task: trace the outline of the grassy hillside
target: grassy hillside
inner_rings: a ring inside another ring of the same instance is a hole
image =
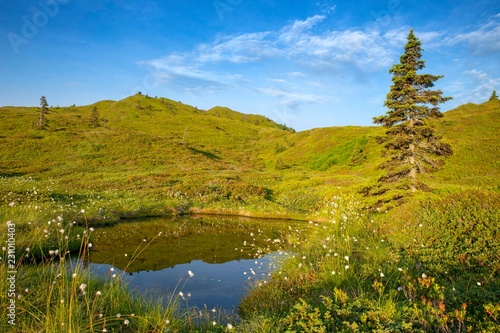
[[[438,172],[429,176],[430,183],[437,187],[445,185],[456,185],[467,188],[499,189],[500,169],[500,148],[498,144],[500,137],[500,101],[496,100],[477,105],[470,103],[461,106],[453,110],[446,112],[444,117],[435,122],[436,132],[452,145],[455,154],[446,161],[446,165]]]
[[[390,211],[367,210],[370,198],[362,197],[358,191],[380,177],[381,147],[375,138],[385,133],[381,127],[330,127],[297,132],[259,115],[245,115],[220,106],[206,111],[163,98],[135,95],[120,101],[102,101],[88,106],[52,107],[47,117],[48,128],[36,128],[39,110],[34,107],[2,107],[0,112],[0,221],[0,233],[8,236],[7,227],[15,228],[16,258],[44,258],[40,265],[20,265],[18,272],[20,289],[26,292],[19,304],[20,332],[59,331],[61,322],[76,331],[109,328],[113,331],[141,331],[162,332],[170,328],[183,332],[200,331],[188,315],[177,314],[175,301],[167,308],[139,298],[120,284],[104,282],[77,270],[72,276],[62,265],[54,265],[56,248],[61,259],[78,252],[84,258],[91,246],[93,226],[114,223],[120,219],[197,212],[296,218],[314,220],[305,242],[290,237],[294,255],[265,283],[254,288],[240,306],[242,321],[235,332],[332,331],[497,332],[500,318],[498,297],[500,266],[498,255],[500,240],[499,222],[500,207],[499,100],[478,105],[468,104],[447,112],[433,123],[437,133],[453,146],[454,155],[444,160],[443,168],[420,178],[432,189],[409,198],[401,205]],[[92,126],[91,115],[95,107],[99,113],[99,127]],[[7,284],[1,284],[0,302],[7,301]],[[210,331],[227,332],[226,326],[210,324]],[[134,313],[126,321],[115,313]],[[8,280],[6,269],[0,271],[1,279]],[[6,317],[7,306],[2,306],[2,315]],[[7,258],[6,245],[1,256]]]
[[[260,210],[277,212],[309,212],[317,210],[323,198],[334,195],[340,189],[354,191],[381,175],[382,171],[377,168],[381,161],[381,148],[374,139],[385,131],[379,127],[339,127],[319,128],[297,133],[262,116],[243,114],[220,106],[206,111],[164,98],[153,98],[138,94],[119,101],[102,101],[88,106],[52,107],[47,117],[48,127],[42,130],[35,126],[39,110],[34,107],[0,107],[1,146],[0,159],[3,205],[15,201],[16,192],[22,193],[28,189],[14,185],[17,179],[29,177],[45,190],[36,191],[41,200],[61,200],[72,195],[88,196],[93,195],[103,198],[132,197],[170,206],[194,206],[206,209],[241,211],[258,201]],[[436,189],[486,188],[498,189],[500,176],[498,142],[500,106],[498,100],[479,105],[467,104],[448,112],[434,123],[437,132],[452,145],[455,153],[440,171],[423,176],[423,180]],[[99,114],[99,127],[92,126],[91,113],[95,106]]]

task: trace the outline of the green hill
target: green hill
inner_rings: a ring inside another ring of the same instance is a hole
[[[498,143],[500,139],[500,101],[496,100],[477,105],[470,103],[461,106],[453,110],[446,112],[444,117],[435,122],[436,132],[452,145],[455,154],[447,159],[444,167],[438,172],[429,176],[430,181],[436,186],[443,185],[459,185],[463,187],[499,189],[500,181],[500,148]]]
[[[238,212],[262,210],[268,212],[313,212],[325,198],[341,190],[356,190],[380,175],[381,148],[374,139],[385,132],[381,127],[340,127],[318,128],[298,133],[263,116],[243,114],[223,107],[215,107],[207,111],[164,98],[153,98],[138,94],[119,101],[103,101],[87,106],[51,107],[47,116],[48,126],[44,131],[35,127],[39,109],[35,107],[0,107],[0,169],[2,202],[7,204],[31,185],[15,186],[15,181],[29,177],[45,190],[36,191],[42,200],[54,200],[77,195],[140,200],[141,207],[148,203],[154,206],[198,207],[207,210]],[[455,153],[440,171],[424,176],[426,182],[436,189],[484,188],[499,189],[500,165],[498,149],[500,102],[494,101],[478,105],[468,104],[447,112],[434,123],[437,132],[452,145]],[[95,106],[99,114],[99,127],[92,126],[91,113]]]

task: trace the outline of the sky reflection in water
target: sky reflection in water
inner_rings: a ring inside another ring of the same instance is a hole
[[[160,297],[172,294],[179,296],[179,292],[182,292],[184,298],[181,304],[202,309],[223,309],[230,312],[237,309],[238,304],[254,282],[258,279],[262,281],[268,277],[278,260],[286,256],[285,252],[274,252],[257,259],[247,259],[235,260],[224,263],[214,264],[205,263],[201,260],[194,260],[189,263],[176,265],[176,266],[155,271],[151,270],[128,273],[124,272],[122,279],[128,283],[131,288],[141,293],[147,293],[154,297]],[[92,270],[100,274],[105,275],[109,273],[111,268],[115,268],[113,273],[119,274],[123,272],[111,265],[94,263],[89,265]],[[187,271],[192,271],[194,276],[190,277]]]
[[[281,247],[285,237],[291,233],[300,233],[308,226],[303,222],[298,222],[271,220],[255,220],[241,218],[199,217],[195,219],[154,219],[136,222],[121,223],[113,227],[96,229],[90,264],[92,270],[103,275],[120,274],[130,287],[140,293],[146,293],[154,297],[164,297],[166,302],[170,293],[181,298],[181,304],[201,309],[235,311],[242,298],[257,280],[265,280],[268,275],[287,254]],[[195,275],[190,278],[189,270]]]

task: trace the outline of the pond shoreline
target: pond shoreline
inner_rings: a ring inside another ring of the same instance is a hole
[[[204,208],[194,206],[182,209],[178,207],[173,207],[165,212],[160,213],[152,211],[143,211],[140,213],[132,213],[125,210],[118,210],[112,211],[117,218],[108,219],[104,219],[99,216],[86,216],[79,219],[77,223],[81,225],[85,225],[93,227],[107,226],[111,226],[124,221],[148,218],[155,218],[168,217],[172,218],[176,217],[202,215],[210,216],[233,217],[242,217],[254,219],[268,219],[279,220],[302,221],[307,222],[311,221],[318,222],[325,222],[326,218],[316,217],[312,218],[309,216],[304,214],[290,213],[268,213],[256,212],[249,210],[239,210]]]

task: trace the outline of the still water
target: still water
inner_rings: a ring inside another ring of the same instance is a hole
[[[300,240],[308,227],[305,222],[233,217],[198,216],[171,219],[162,218],[120,223],[116,226],[96,229],[90,259],[90,268],[99,274],[111,276],[117,273],[129,284],[130,288],[153,297],[163,297],[167,301],[170,294],[181,298],[181,304],[191,307],[228,312],[236,312],[238,304],[254,283],[264,283],[270,273],[289,255],[288,240]]]

